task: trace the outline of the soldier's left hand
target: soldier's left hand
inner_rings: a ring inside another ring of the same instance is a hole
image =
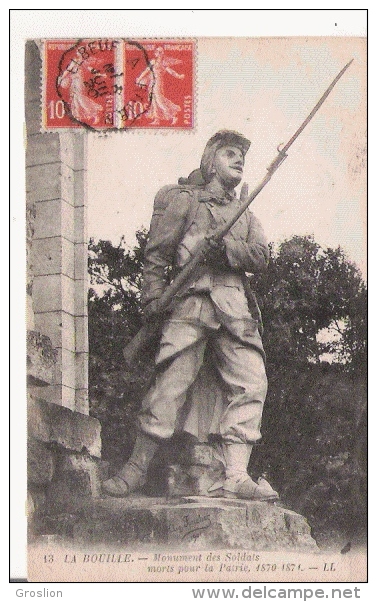
[[[215,251],[223,252],[226,251],[226,245],[223,239],[219,240],[209,237],[208,240],[210,247]]]
[[[224,267],[229,265],[226,250],[226,245],[223,239],[219,241],[215,239],[210,238],[208,239],[210,250],[206,258],[206,264],[216,267]]]

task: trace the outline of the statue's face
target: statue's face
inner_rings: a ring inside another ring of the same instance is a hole
[[[215,155],[213,163],[213,169],[218,179],[225,185],[234,187],[239,184],[243,176],[244,156],[240,149],[232,145],[228,145],[218,149]]]

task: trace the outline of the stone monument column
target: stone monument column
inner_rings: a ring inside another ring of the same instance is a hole
[[[48,336],[57,353],[53,383],[44,388],[41,398],[85,414],[89,414],[88,393],[87,281],[87,203],[85,182],[87,158],[86,149],[87,135],[86,131],[62,133],[41,133],[41,102],[40,93],[41,59],[37,44],[29,42],[26,49],[26,182],[28,225],[28,293],[29,319],[31,328]]]
[[[41,132],[42,117],[41,92],[42,60],[39,42],[27,41],[25,52],[25,108],[27,249],[27,330],[28,422],[28,496],[29,528],[34,536],[51,532],[42,519],[53,511],[62,512],[68,500],[97,497],[100,492],[101,451],[100,422],[89,415],[88,386],[87,261],[87,205],[85,180],[87,159],[86,152],[87,132]]]

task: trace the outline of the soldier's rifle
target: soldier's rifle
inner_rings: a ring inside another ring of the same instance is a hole
[[[127,366],[132,367],[150,341],[157,333],[160,322],[159,317],[170,308],[175,296],[180,292],[190,283],[197,272],[198,267],[205,263],[207,255],[213,252],[213,242],[219,243],[271,179],[273,175],[287,157],[287,151],[308,124],[324,102],[334,87],[353,61],[353,58],[342,69],[332,82],[305,120],[282,149],[278,148],[278,154],[267,169],[266,175],[257,187],[244,200],[241,192],[241,203],[231,219],[207,233],[203,240],[198,243],[191,259],[178,274],[157,301],[153,318],[145,323],[124,349],[123,353]]]

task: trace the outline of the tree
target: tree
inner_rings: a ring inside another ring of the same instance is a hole
[[[111,461],[115,466],[122,463],[130,454],[133,444],[136,416],[143,392],[152,371],[152,361],[146,361],[142,372],[129,373],[124,366],[122,351],[126,344],[136,333],[141,325],[140,294],[143,256],[147,235],[146,230],[141,230],[136,233],[137,243],[133,249],[128,249],[123,236],[117,246],[108,241],[100,240],[96,242],[91,238],[89,242],[89,252],[88,267],[91,285],[88,294],[89,351],[89,391],[91,414],[100,420],[102,428],[103,458]]]
[[[256,291],[261,307],[265,325],[263,340],[266,351],[269,388],[262,426],[263,439],[253,452],[253,466],[267,472],[286,503],[307,516],[317,531],[336,526],[344,528],[353,517],[358,520],[363,511],[355,490],[365,485],[364,462],[360,462],[364,448],[360,448],[360,438],[365,437],[365,415],[362,410],[365,404],[366,334],[366,287],[359,271],[347,258],[341,249],[322,248],[311,236],[294,236],[279,246],[271,246],[271,262],[266,273],[252,277],[252,286]],[[108,241],[89,241],[89,270],[92,286],[89,292],[89,386],[91,413],[102,423],[103,459],[110,460],[116,470],[129,457],[134,442],[136,417],[143,395],[153,376],[153,356],[143,354],[139,369],[129,373],[123,364],[122,349],[141,326],[140,292],[144,250],[148,234],[144,230],[137,232],[137,245],[128,250],[123,237],[117,247]],[[337,340],[319,340],[318,335],[326,329],[338,332]],[[333,365],[320,361],[324,353],[331,353]],[[354,447],[359,450],[355,461]]]
[[[275,365],[280,364],[282,355],[288,363],[295,363],[319,362],[323,353],[333,354],[333,360],[346,363],[351,367],[359,367],[365,361],[366,349],[366,286],[357,267],[349,261],[340,247],[333,249],[320,247],[311,236],[294,236],[277,247],[271,247],[271,261],[267,273],[255,277],[254,284],[261,300],[264,319],[266,325],[264,339],[270,361]],[[337,332],[338,336],[335,341],[330,338],[325,342],[318,341],[318,334],[325,329]]]
[[[132,249],[127,249],[124,237],[121,238],[119,245],[115,246],[109,241],[100,240],[96,242],[91,238],[89,242],[89,252],[88,267],[91,285],[98,285],[89,289],[89,319],[90,323],[89,334],[90,352],[100,360],[105,358],[106,363],[116,367],[121,359],[121,351],[126,343],[137,331],[141,325],[140,295],[144,250],[147,238],[146,230],[141,230],[136,233],[137,245]]]

